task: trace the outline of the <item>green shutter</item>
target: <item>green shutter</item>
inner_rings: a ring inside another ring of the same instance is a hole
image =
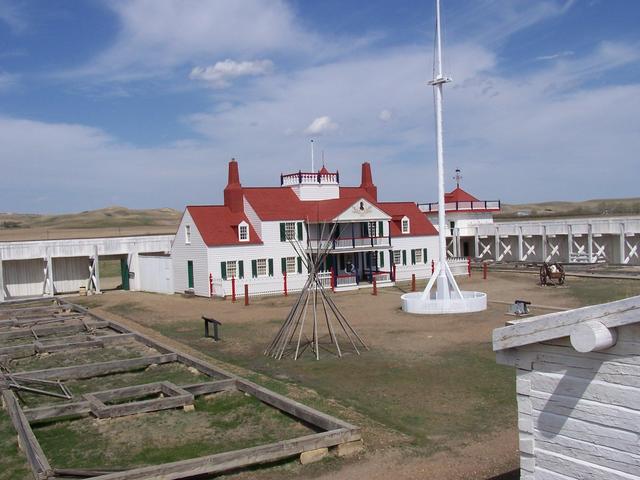
[[[222,261],[224,262],[221,262],[221,276],[223,280],[225,280],[227,279],[226,262]]]
[[[280,223],[280,241],[282,242],[286,241],[286,236],[285,223]]]
[[[382,250],[380,253],[380,267],[383,268],[384,266],[384,253]]]
[[[252,269],[252,277],[255,278],[257,277],[257,260],[253,260],[251,261]]]
[[[297,257],[297,269],[298,273],[302,273],[302,261],[301,257]]]
[[[411,252],[411,261],[412,265],[415,265],[416,261],[416,254],[414,249],[412,249]]]
[[[423,263],[427,264],[427,250],[425,247],[423,250]]]
[[[402,264],[405,265],[407,264],[407,261],[406,250],[402,250]]]
[[[274,263],[272,258],[269,258],[268,261],[268,274],[269,276],[273,276],[274,272]]]
[[[383,223],[384,222],[380,221],[378,222],[379,236],[379,237],[383,237],[384,235],[384,230]]]
[[[286,259],[287,258],[283,257],[281,259],[281,270],[284,275],[286,272]]]
[[[298,222],[297,225],[297,232],[298,240],[301,241],[302,241],[303,237],[303,226],[302,222]]]
[[[193,261],[189,260],[188,263],[188,288],[194,288],[194,278]]]
[[[239,260],[238,263],[238,267],[239,277],[240,279],[244,278],[244,262],[241,260]]]

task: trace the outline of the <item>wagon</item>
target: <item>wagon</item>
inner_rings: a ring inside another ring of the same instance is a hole
[[[565,274],[564,267],[559,263],[550,263],[544,262],[540,268],[540,284],[544,286],[545,285],[563,285],[565,280]]]

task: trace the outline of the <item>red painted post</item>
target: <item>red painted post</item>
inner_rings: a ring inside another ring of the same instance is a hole
[[[468,269],[468,276],[471,277],[471,259],[470,255],[467,259]]]
[[[236,290],[235,277],[232,277],[231,284],[232,282],[232,302],[235,302],[236,300]]]
[[[415,274],[412,274],[411,287],[411,291],[414,292],[416,291],[416,278]]]
[[[331,267],[330,270],[330,279],[331,289],[334,293],[335,291],[336,281],[333,267]]]
[[[393,279],[392,279],[395,283],[396,279],[396,266],[397,265],[393,264]]]
[[[210,273],[209,278],[210,296],[212,299],[213,295],[213,280],[212,273]]]
[[[283,274],[283,282],[284,296],[288,296],[287,281],[287,275],[286,270]]]
[[[377,296],[377,281],[375,275],[373,278],[373,286],[372,295]]]
[[[436,260],[432,259],[431,266],[431,271],[432,275],[434,274],[435,270],[435,261]]]
[[[483,279],[486,280],[487,278],[488,269],[488,265],[489,264],[485,263],[483,265]]]
[[[247,306],[249,305],[249,288],[247,283],[245,283],[244,288],[244,305]]]

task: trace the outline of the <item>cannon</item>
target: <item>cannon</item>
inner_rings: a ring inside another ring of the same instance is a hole
[[[547,285],[563,285],[565,281],[565,274],[564,267],[559,263],[550,263],[544,262],[540,268],[540,283],[542,286]]]

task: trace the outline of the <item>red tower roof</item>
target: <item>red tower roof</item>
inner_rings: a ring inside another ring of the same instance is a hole
[[[458,187],[457,186],[454,190],[448,193],[445,193],[445,203],[462,202],[472,202],[479,201],[478,199],[467,192]]]

